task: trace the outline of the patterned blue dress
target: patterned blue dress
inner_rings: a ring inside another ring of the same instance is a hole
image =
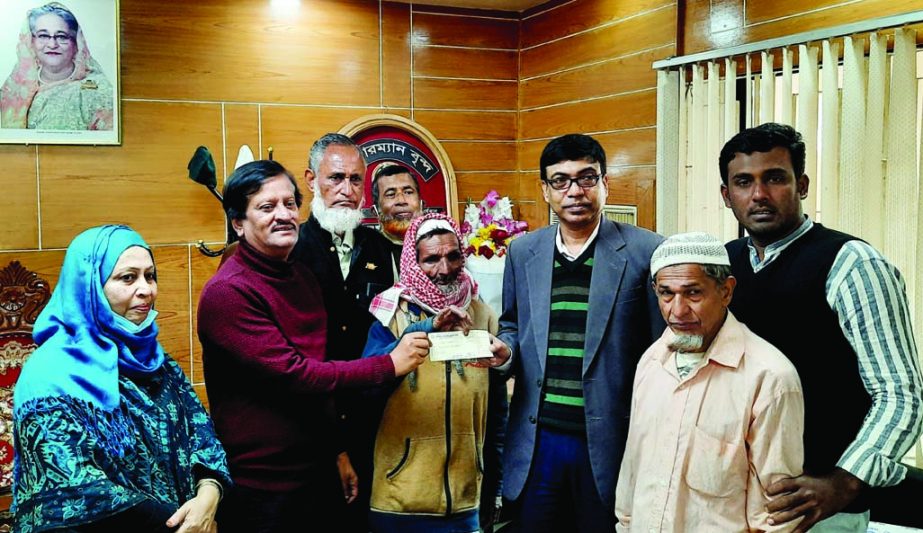
[[[179,366],[168,357],[160,369],[148,376],[134,380],[119,375],[120,406],[110,413],[83,400],[64,395],[34,399],[18,408],[14,430],[16,457],[14,468],[14,532],[29,533],[88,524],[110,517],[139,504],[152,502],[177,508],[195,495],[196,480],[207,477],[218,479],[226,488],[231,484],[224,450],[215,435],[212,423]]]

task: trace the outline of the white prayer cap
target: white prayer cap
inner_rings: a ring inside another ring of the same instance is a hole
[[[700,232],[691,232],[671,236],[660,244],[652,254],[650,269],[653,278],[664,267],[682,264],[719,265],[730,266],[729,257],[725,248],[721,241],[708,233]]]
[[[416,237],[417,243],[421,239],[419,238],[438,228],[444,229],[453,234],[456,234],[455,230],[449,222],[442,219],[435,218],[433,219],[428,219],[421,223],[417,230]]]

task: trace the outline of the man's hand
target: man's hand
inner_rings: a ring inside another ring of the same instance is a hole
[[[390,355],[395,368],[395,375],[399,377],[408,374],[422,364],[429,352],[430,343],[425,332],[414,332],[403,335],[398,344]]]
[[[479,359],[471,363],[473,366],[484,367],[497,367],[503,365],[511,356],[511,352],[508,346],[492,334],[490,334],[490,349],[494,357],[483,359]]]
[[[767,487],[767,493],[772,499],[766,507],[770,514],[769,521],[771,525],[786,523],[803,516],[804,520],[799,524],[793,533],[804,533],[820,521],[837,513],[848,505],[858,496],[864,485],[861,480],[838,467],[830,474],[818,477],[806,475],[783,479]]]
[[[358,477],[351,464],[348,454],[342,451],[337,457],[337,466],[341,482],[343,493],[347,504],[351,503],[358,497]]]
[[[217,533],[217,525],[214,519],[220,497],[219,489],[209,484],[202,484],[199,488],[196,496],[186,502],[167,520],[166,525],[171,528],[179,527],[176,533]]]
[[[433,329],[439,331],[443,331],[462,330],[466,335],[473,326],[470,316],[466,311],[454,305],[450,305],[434,316],[433,321]]]

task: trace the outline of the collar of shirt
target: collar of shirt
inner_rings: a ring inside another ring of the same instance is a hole
[[[556,246],[558,251],[566,258],[571,261],[576,260],[593,242],[597,236],[603,219],[602,215],[595,229],[590,235],[576,255],[570,254],[564,242],[561,234],[560,223],[558,224],[558,228],[556,234]]]
[[[791,244],[810,230],[813,226],[812,220],[805,215],[805,219],[800,227],[790,234],[777,242],[771,244],[764,249],[762,262],[760,260],[757,251],[750,238],[748,238],[747,244],[750,254],[750,261],[754,272],[758,272],[770,264]]]
[[[348,277],[351,261],[351,255],[354,245],[354,231],[347,231],[342,238],[335,234],[331,234],[333,244],[338,256],[341,272],[344,279]]]

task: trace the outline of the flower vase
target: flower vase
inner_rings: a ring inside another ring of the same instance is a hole
[[[478,285],[478,296],[493,309],[499,318],[502,309],[503,276],[506,256],[495,256],[488,258],[476,255],[471,255],[466,258],[466,268]]]

